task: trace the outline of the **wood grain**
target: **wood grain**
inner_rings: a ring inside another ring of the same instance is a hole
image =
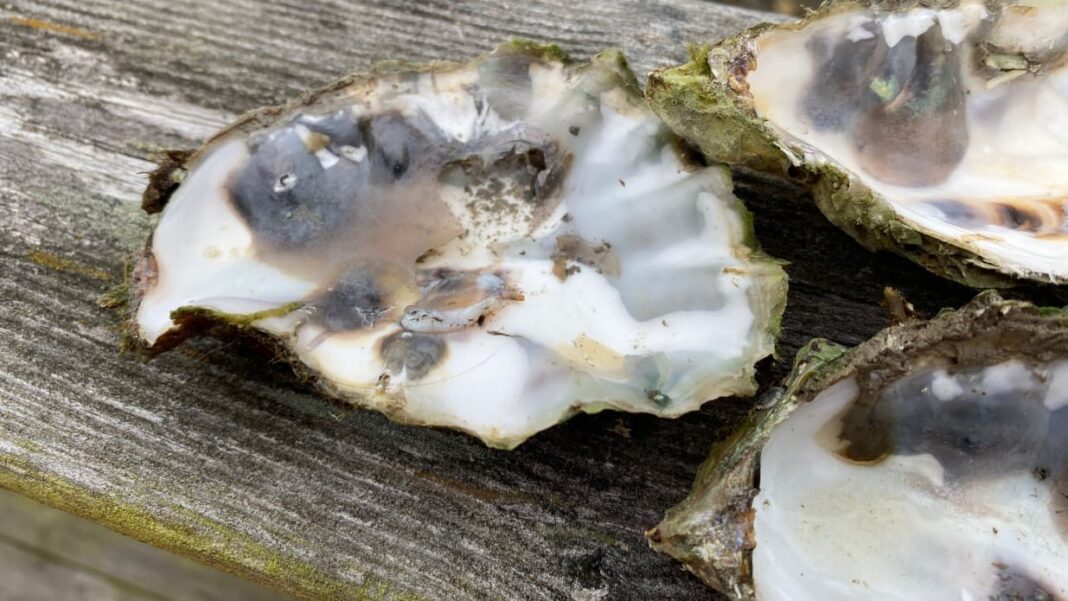
[[[371,1],[16,0],[0,8],[0,484],[132,535],[303,597],[349,599],[662,599],[695,600],[715,597],[671,560],[648,550],[641,533],[686,494],[700,460],[751,401],[722,401],[676,421],[610,414],[578,417],[509,453],[490,450],[462,434],[394,425],[376,413],[342,413],[306,391],[285,368],[236,345],[201,339],[148,363],[117,351],[116,315],[97,306],[99,294],[122,277],[123,264],[147,233],[149,221],[136,207],[154,151],[194,145],[244,110],[276,102],[382,59],[463,59],[515,36],[560,44],[580,59],[609,46],[622,47],[639,73],[683,59],[687,41],[716,39],[764,17],[698,0]],[[879,302],[883,285],[898,286],[925,311],[961,303],[972,295],[896,258],[868,254],[827,223],[796,188],[748,177],[739,182],[768,251],[791,261],[792,292],[778,361],[768,361],[762,377],[769,384],[783,375],[795,350],[812,335],[855,344],[885,325]]]

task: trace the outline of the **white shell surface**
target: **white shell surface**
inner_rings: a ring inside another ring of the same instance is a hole
[[[785,282],[780,266],[748,247],[748,215],[731,193],[727,171],[684,165],[670,134],[644,106],[610,55],[587,65],[569,65],[505,49],[463,67],[385,76],[354,83],[327,101],[293,109],[262,130],[221,136],[202,152],[163,212],[151,245],[158,278],[143,295],[136,318],[141,336],[150,346],[175,327],[171,313],[182,308],[203,309],[274,335],[335,395],[406,421],[462,429],[496,446],[510,446],[574,413],[611,408],[676,416],[718,396],[752,392],[753,363],[772,352]]]
[[[845,425],[858,400],[858,383],[852,378],[844,379],[798,408],[772,432],[760,459],[760,492],[753,502],[756,546],[752,556],[754,584],[760,601],[841,601],[859,599],[886,601],[1068,599],[1068,387],[1068,361],[1033,365],[1011,360],[997,365],[951,372],[935,368],[918,369],[882,391],[876,413],[882,420],[862,420]],[[851,438],[862,447],[890,431],[890,444],[878,458],[860,460],[842,444]]]
[[[747,77],[756,111],[810,163],[833,162],[882,198],[901,219],[918,230],[976,254],[976,263],[1011,275],[1058,282],[1068,281],[1068,84],[1065,50],[1068,46],[1068,13],[1063,2],[1028,1],[991,3],[963,0],[957,7],[937,10],[922,7],[895,13],[872,10],[845,11],[816,20],[797,30],[773,30],[752,42],[757,66]]]

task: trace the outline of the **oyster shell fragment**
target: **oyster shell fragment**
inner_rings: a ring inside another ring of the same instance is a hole
[[[812,184],[816,202],[829,219],[872,250],[893,250],[948,278],[976,286],[1005,285],[1017,278],[1059,283],[1068,282],[1068,60],[1068,9],[1064,2],[1042,0],[933,2],[843,0],[829,3],[803,21],[779,26],[761,25],[695,55],[691,64],[653,74],[647,91],[654,108],[678,133],[698,144],[709,158],[795,176]]]
[[[1068,600],[1068,310],[1046,310],[985,292],[960,310],[944,312],[932,320],[891,327],[852,350],[818,339],[803,349],[786,384],[729,439],[714,449],[689,497],[647,534],[656,548],[680,559],[706,582],[736,600],[776,601],[1008,599]]]
[[[162,349],[188,333],[184,327],[203,318],[264,333],[281,344],[287,357],[333,398],[379,410],[400,421],[462,429],[495,446],[510,447],[577,412],[610,408],[676,417],[717,396],[753,393],[753,364],[772,351],[785,296],[785,277],[779,264],[754,249],[748,214],[735,198],[725,169],[700,167],[686,160],[676,140],[645,106],[621,55],[609,51],[584,64],[571,62],[556,49],[515,43],[466,64],[396,65],[345,80],[284,107],[256,112],[220,134],[189,159],[183,181],[164,208],[144,258],[135,326],[144,344]]]

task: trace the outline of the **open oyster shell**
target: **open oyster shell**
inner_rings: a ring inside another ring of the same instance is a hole
[[[801,351],[783,389],[769,397],[732,436],[713,450],[688,498],[647,534],[654,547],[683,561],[690,570],[734,600],[820,600],[1068,599],[1068,310],[1043,309],[986,292],[958,311],[946,311],[929,321],[892,326],[852,350],[818,339]]]
[[[893,250],[946,277],[976,287],[1009,285],[1017,278],[1059,283],[1068,281],[1068,225],[1065,214],[1068,185],[1068,3],[1044,0],[992,1],[834,0],[798,23],[757,26],[715,46],[696,51],[690,64],[653,73],[646,93],[654,109],[677,132],[699,145],[708,158],[796,177],[812,184],[816,202],[829,219],[871,250]]]
[[[510,447],[577,412],[610,408],[675,417],[719,396],[754,393],[754,363],[772,352],[786,295],[782,266],[755,250],[749,215],[731,192],[730,176],[724,168],[706,168],[688,161],[679,142],[646,107],[621,54],[607,51],[585,64],[571,62],[556,48],[514,43],[466,64],[394,65],[349,78],[288,105],[255,112],[221,133],[191,157],[174,156],[153,178],[145,206],[163,211],[138,271],[137,335],[150,348],[167,348],[205,322],[235,326],[265,335],[280,345],[283,354],[330,396],[410,423],[457,427],[495,446]]]

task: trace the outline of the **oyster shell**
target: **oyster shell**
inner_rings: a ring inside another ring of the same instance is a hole
[[[395,420],[462,429],[495,446],[509,447],[573,414],[610,408],[676,417],[717,396],[754,393],[754,362],[772,352],[785,297],[785,277],[780,265],[755,249],[749,216],[734,196],[727,171],[688,162],[679,142],[646,107],[621,54],[607,51],[585,64],[571,62],[558,49],[514,42],[467,64],[394,65],[347,79],[283,107],[255,112],[220,134],[188,160],[184,171],[157,173],[145,201],[155,207],[172,191],[138,271],[141,276],[135,327],[144,345],[165,349],[203,320],[254,330],[282,345],[284,355],[334,399],[384,412]]]
[[[736,600],[820,600],[1068,599],[1068,310],[1047,310],[985,292],[958,311],[945,311],[928,322],[915,321],[889,328],[852,350],[821,340],[812,341],[799,355],[783,390],[767,399],[730,439],[717,446],[700,472],[692,494],[647,535],[655,548],[677,557],[706,582]]]
[[[831,1],[802,21],[779,26],[761,25],[695,54],[690,64],[653,73],[647,91],[652,107],[675,131],[699,145],[708,158],[798,177],[812,185],[816,202],[828,218],[871,250],[893,250],[948,278],[977,287],[1009,285],[1019,278],[1058,283],[1068,282],[1068,223],[1064,212],[1068,196],[1068,4],[1044,0],[994,1]]]

